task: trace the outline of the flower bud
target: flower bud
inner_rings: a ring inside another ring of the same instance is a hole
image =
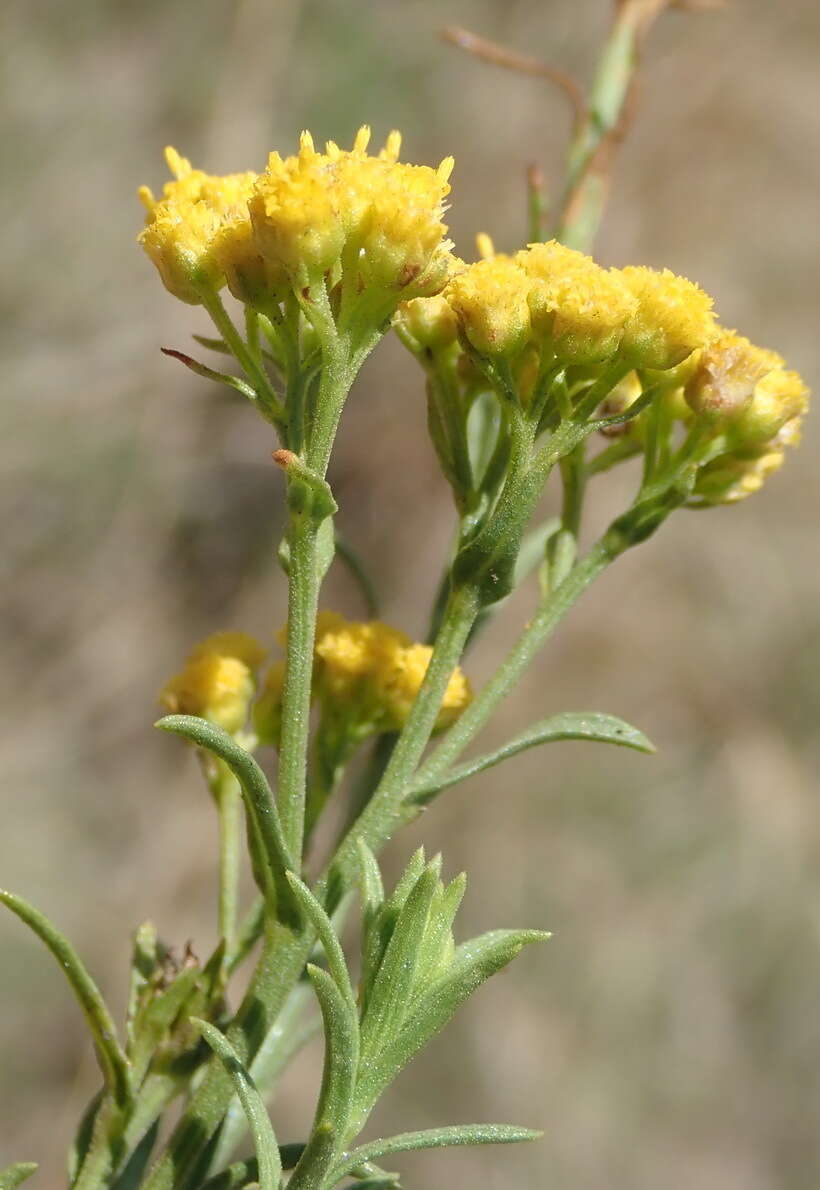
[[[395,323],[405,342],[411,341],[415,350],[441,350],[456,342],[458,331],[458,321],[450,305],[441,294],[427,298],[416,298],[401,304],[396,316]]]
[[[160,702],[169,712],[194,715],[207,719],[233,734],[241,730],[245,724],[256,686],[254,674],[266,653],[255,639],[243,633],[226,633],[212,635],[198,645],[190,654],[182,671],[169,680],[160,694]]]

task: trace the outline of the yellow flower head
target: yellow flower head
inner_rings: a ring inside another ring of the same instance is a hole
[[[404,723],[426,672],[432,650],[427,646],[413,643],[406,634],[379,621],[351,622],[334,613],[323,612],[317,621],[315,688],[320,699],[334,710],[372,724],[374,730],[383,731],[397,730]],[[439,728],[452,721],[468,703],[471,697],[468,681],[458,668],[451,679],[443,701],[438,723]]]
[[[169,712],[200,716],[235,734],[244,726],[255,690],[254,672],[266,653],[254,638],[242,633],[226,632],[211,636],[195,647],[181,672],[170,679],[161,692],[159,701]]]
[[[384,148],[375,156],[368,155],[369,128],[361,128],[350,152],[329,141],[324,155],[316,151],[309,133],[303,133],[299,155],[283,160],[276,152],[270,156],[268,168],[259,179],[249,207],[258,243],[263,256],[285,269],[300,286],[318,279],[340,261],[366,284],[406,291],[406,296],[436,291],[446,279],[449,246],[444,239],[446,229],[441,220],[453,160],[448,158],[436,169],[399,163],[400,134],[391,133]]]
[[[162,198],[156,199],[148,187],[142,187],[138,193],[146,208],[146,226],[137,238],[156,266],[165,285],[173,295],[190,304],[200,304],[202,289],[217,290],[224,282],[224,272],[214,247],[225,227],[248,221],[247,204],[255,178],[253,172],[214,177],[194,168],[171,147],[165,150],[166,161],[175,178],[164,185]]]
[[[554,241],[542,244],[533,244],[516,256],[516,261],[532,280],[529,301],[533,326],[536,332],[549,338],[553,349],[560,360],[574,364],[596,363],[611,357],[618,349],[626,321],[637,311],[638,302],[617,271],[604,269],[588,256]]]
[[[715,336],[717,330],[712,310],[712,299],[695,284],[666,270],[661,272],[642,266],[631,266],[620,270],[620,275],[638,302],[637,310],[627,321],[622,342],[622,352],[638,367],[659,370],[667,370],[683,362],[693,351],[705,347]]]
[[[475,262],[451,279],[443,294],[455,314],[466,338],[478,353],[489,358],[514,355],[524,347],[530,333],[530,312],[528,302],[531,281],[522,268],[508,256],[499,255]]]
[[[374,674],[374,682],[377,700],[382,706],[386,719],[387,729],[397,730],[403,725],[407,718],[426,674],[432,654],[432,647],[421,644],[409,644],[403,646],[385,649]],[[470,702],[472,695],[469,683],[461,669],[457,668],[452,675],[444,695],[435,728],[440,730],[454,721]]]

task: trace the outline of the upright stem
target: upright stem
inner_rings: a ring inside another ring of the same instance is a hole
[[[282,701],[282,725],[278,774],[278,802],[284,840],[290,853],[299,864],[303,844],[314,642],[319,589],[318,555],[317,551],[318,525],[308,514],[292,513],[288,537],[290,551],[289,570],[286,668]]]
[[[418,773],[419,779],[430,780],[440,775],[456,761],[464,750],[483,727],[501,702],[510,692],[557,625],[583,592],[614,557],[611,550],[600,541],[575,567],[537,612],[494,676],[448,732]]]

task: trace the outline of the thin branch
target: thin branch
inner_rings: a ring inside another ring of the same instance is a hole
[[[576,128],[584,122],[587,116],[587,107],[582,88],[571,75],[538,59],[513,51],[458,26],[447,26],[441,30],[441,39],[483,61],[523,74],[548,80],[562,90],[570,103]]]

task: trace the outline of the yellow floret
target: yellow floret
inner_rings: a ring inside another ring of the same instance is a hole
[[[137,238],[156,266],[165,285],[173,295],[190,304],[200,304],[202,289],[217,290],[224,282],[224,273],[216,251],[216,243],[226,227],[248,220],[247,203],[256,175],[251,173],[217,176],[193,169],[189,162],[170,147],[165,150],[166,161],[175,178],[164,185],[162,198],[156,199],[148,187],[142,187],[138,193],[147,210],[145,227]]]
[[[620,270],[620,275],[638,302],[637,309],[627,322],[622,342],[622,352],[638,367],[659,370],[667,370],[683,362],[693,351],[705,347],[716,335],[717,329],[712,310],[712,299],[695,284],[666,270],[661,272],[642,266],[631,266]]]
[[[546,243],[530,245],[528,249],[517,254],[516,261],[533,281],[529,300],[534,331],[547,337],[558,358],[568,363],[585,364],[600,362],[614,355],[618,348],[626,322],[637,309],[638,302],[617,271],[604,269],[588,256],[554,241]]]
[[[250,704],[255,691],[254,671],[266,653],[253,638],[242,633],[220,633],[208,638],[195,647],[181,672],[170,679],[161,692],[160,701],[169,712],[195,715],[207,719],[232,733],[240,731],[246,722]]]
[[[528,300],[531,283],[526,273],[508,256],[496,256],[472,264],[448,282],[444,295],[457,318],[465,336],[478,353],[488,357],[513,355],[523,347],[530,333],[530,314]]]

